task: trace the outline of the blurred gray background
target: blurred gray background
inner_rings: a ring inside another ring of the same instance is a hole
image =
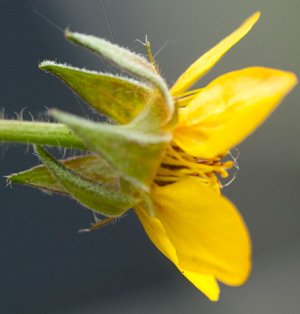
[[[133,212],[129,211],[128,215],[115,224],[89,234],[77,234],[78,230],[89,226],[93,219],[90,212],[66,197],[46,195],[37,190],[22,186],[5,187],[5,178],[1,176],[0,185],[1,208],[0,213],[1,232],[0,249],[0,313],[88,314],[101,313],[147,313],[266,314],[299,313],[300,247],[300,206],[299,119],[300,113],[298,85],[262,127],[238,147],[240,153],[238,178],[223,191],[238,207],[248,226],[253,240],[253,270],[250,279],[242,288],[232,288],[221,285],[220,302],[212,303],[180,274],[175,268],[151,243]],[[249,66],[266,66],[295,72],[299,76],[299,30],[300,0],[259,0],[249,1],[243,0],[201,1],[141,0],[105,1],[115,41],[145,54],[145,48],[134,40],[144,40],[147,33],[154,54],[169,42],[156,58],[170,86],[192,62],[235,29],[249,16],[259,9],[263,14],[250,33],[231,49],[196,87],[201,87],[223,73]],[[38,69],[38,62],[48,59],[101,71],[107,69],[104,62],[80,48],[74,46],[65,41],[61,32],[34,13],[34,7],[58,26],[111,39],[109,28],[101,2],[97,0],[12,0],[0,2],[0,73],[1,107],[5,107],[5,116],[12,118],[24,108],[24,119],[30,119],[29,111],[36,117],[48,107],[54,107],[81,115],[90,114],[89,109],[60,81]],[[38,162],[31,148],[20,145],[10,145],[8,149],[1,145],[0,174],[5,175],[32,167]]]

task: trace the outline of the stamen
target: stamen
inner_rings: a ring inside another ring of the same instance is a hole
[[[159,182],[176,182],[180,180],[180,178],[172,176],[166,176],[162,175],[164,176],[157,175],[156,177],[156,181]]]
[[[204,89],[202,88],[199,89],[188,91],[176,96],[176,98],[181,98],[192,95],[198,93]]]
[[[183,107],[187,106],[187,105],[196,95],[204,89],[202,88],[200,89],[198,89],[186,92],[179,95],[175,97],[174,97],[177,102],[179,107]]]
[[[220,161],[223,156],[219,156],[211,160],[200,159],[200,158],[188,154],[175,144],[171,143],[168,147],[167,152],[159,169],[155,181],[159,184],[170,184],[181,180],[187,177],[199,180],[206,184],[210,184],[216,190],[220,189],[223,186],[216,176],[216,174],[220,174],[220,176],[224,178],[228,177],[228,172],[226,171],[234,166],[234,162],[230,161],[222,162]]]
[[[159,73],[160,75],[159,70],[157,66],[151,51],[150,47],[150,43],[147,38],[146,36],[146,47],[148,55],[150,61],[154,67],[158,75]]]
[[[222,178],[225,178],[229,176],[227,171],[222,171],[220,174]]]

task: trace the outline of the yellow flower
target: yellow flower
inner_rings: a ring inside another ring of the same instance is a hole
[[[220,184],[215,174],[217,173],[226,178],[228,168],[233,167],[231,162],[221,163],[220,159],[225,155],[231,147],[237,144],[247,136],[261,123],[280,101],[293,87],[298,82],[294,74],[277,70],[257,67],[243,69],[226,74],[216,79],[203,89],[184,93],[194,83],[219,60],[224,53],[248,32],[259,17],[258,12],[247,20],[234,32],[201,57],[182,74],[170,91],[179,108],[179,120],[172,132],[173,137],[151,189],[151,196],[154,206],[154,217],[151,217],[141,205],[136,205],[135,210],[149,237],[161,252],[172,261],[185,276],[211,300],[218,301],[219,291],[217,280],[229,285],[242,285],[247,279],[251,269],[251,242],[245,223],[234,205],[220,194]]]
[[[33,143],[78,148],[91,151],[91,155],[69,159],[58,162],[39,144],[34,150],[45,165],[8,177],[11,182],[27,184],[51,191],[69,195],[88,208],[107,217],[88,230],[107,224],[133,207],[151,240],[164,255],[170,259],[187,278],[211,300],[217,300],[219,295],[218,281],[234,286],[243,284],[248,278],[251,268],[251,243],[246,226],[236,208],[219,192],[222,186],[216,175],[227,177],[227,170],[233,166],[232,160],[223,163],[222,159],[232,147],[240,142],[258,126],[298,81],[293,73],[258,67],[248,68],[226,74],[216,79],[203,89],[185,92],[219,60],[224,53],[248,32],[260,16],[257,12],[247,20],[234,32],[201,57],[182,74],[169,92],[165,82],[154,65],[128,50],[95,37],[67,31],[65,36],[72,41],[94,52],[142,80],[141,82],[113,75],[82,70],[50,61],[43,62],[40,67],[58,76],[80,95],[96,110],[105,114],[121,125],[112,125],[93,122],[56,110],[51,111],[52,116],[63,124],[39,124],[44,138],[51,131],[56,140],[50,136],[46,141],[36,137]],[[148,45],[150,61],[152,56]],[[34,140],[31,136],[26,142]]]

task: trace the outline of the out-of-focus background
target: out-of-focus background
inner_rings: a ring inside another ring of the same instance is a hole
[[[132,211],[115,224],[88,234],[77,233],[78,229],[87,228],[93,220],[92,213],[68,198],[60,196],[50,196],[32,188],[21,186],[6,187],[5,178],[0,178],[0,233],[0,313],[86,314],[105,313],[147,313],[266,314],[299,313],[300,303],[300,225],[300,154],[299,143],[300,125],[299,86],[284,101],[284,102],[254,134],[238,147],[240,170],[235,181],[223,191],[239,208],[249,228],[253,243],[253,270],[250,279],[242,288],[232,288],[221,285],[220,302],[212,303],[179,273],[175,268],[150,242],[137,218]],[[106,1],[106,6],[115,41],[122,45],[146,54],[145,48],[136,39],[144,40],[147,33],[153,53],[159,52],[156,58],[170,86],[192,62],[235,29],[249,16],[260,9],[262,17],[247,36],[230,50],[196,87],[201,87],[225,72],[256,65],[292,71],[300,76],[299,0],[226,0],[218,1],[138,0]],[[24,119],[30,119],[29,111],[36,117],[51,106],[80,115],[90,114],[90,110],[60,81],[38,69],[38,62],[48,59],[100,71],[109,70],[103,61],[85,51],[66,42],[62,32],[34,13],[34,7],[59,27],[96,35],[112,40],[101,0],[26,0],[22,1],[10,0],[0,2],[0,73],[1,107],[5,107],[5,117],[12,118],[24,108]],[[30,147],[19,145],[1,145],[0,174],[4,175],[30,168],[38,162]]]

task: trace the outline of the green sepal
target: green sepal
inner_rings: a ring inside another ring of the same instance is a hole
[[[57,110],[51,110],[51,115],[59,121],[65,124],[75,132],[91,150],[105,157],[114,168],[118,170],[121,176],[122,176],[136,187],[144,191],[149,192],[149,187],[153,181],[160,165],[166,148],[172,137],[170,133],[163,133],[153,134],[143,133],[126,127],[92,122]]]
[[[155,118],[160,119],[161,124],[164,125],[172,119],[174,112],[174,106],[172,98],[164,79],[159,75],[158,75],[154,66],[144,58],[130,51],[115,44],[113,44],[105,40],[94,36],[82,34],[75,32],[74,33],[67,30],[64,36],[73,42],[86,48],[106,59],[111,63],[133,75],[134,75],[152,84],[161,94],[164,100],[163,102],[158,102],[160,114]]]
[[[37,155],[68,193],[74,197],[79,202],[83,205],[106,216],[119,216],[136,204],[141,200],[138,195],[132,195],[113,191],[106,188],[100,183],[85,178],[76,173],[57,161],[41,146],[37,145],[35,148]]]
[[[82,177],[99,183],[106,188],[117,191],[120,190],[119,176],[116,170],[109,166],[106,161],[95,155],[89,155],[85,156],[78,156],[59,161],[63,165],[70,170],[75,172]],[[47,191],[56,193],[69,194],[52,174],[45,165],[39,165],[28,170],[7,176],[7,182],[27,185]]]
[[[42,69],[54,74],[62,80],[87,102],[90,106],[99,112],[108,116],[121,124],[126,124],[133,120],[143,108],[147,102],[150,95],[151,95],[152,89],[146,85],[134,80],[125,77],[115,76],[110,74],[98,73],[94,71],[89,71],[72,67],[64,64],[57,64],[51,61],[44,61],[38,66]]]
[[[166,124],[162,125],[159,117],[160,115],[160,103],[162,106],[163,102],[162,96],[161,98],[159,94],[156,94],[143,109],[137,117],[126,126],[129,128],[146,132],[155,133],[159,132],[172,130],[178,122],[178,107],[175,102],[175,110],[172,119]]]

